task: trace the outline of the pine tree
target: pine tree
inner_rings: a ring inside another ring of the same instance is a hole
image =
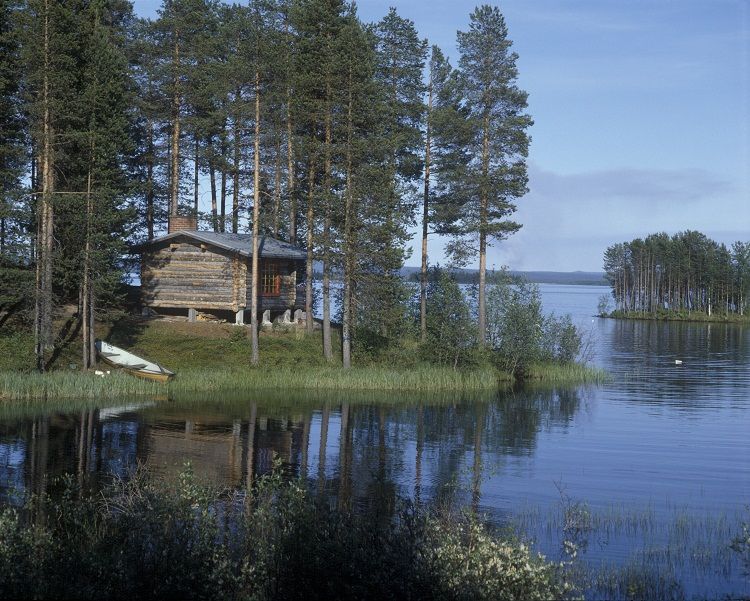
[[[379,113],[380,90],[374,79],[376,57],[371,39],[352,10],[348,16],[340,38],[343,80],[342,93],[344,119],[341,145],[342,149],[344,185],[343,193],[344,209],[341,218],[341,270],[343,277],[342,302],[342,350],[343,366],[348,369],[352,363],[352,342],[354,327],[355,288],[363,258],[369,255],[365,224],[367,200],[373,197],[372,183],[381,184],[381,179],[371,177],[371,171],[379,171],[372,164],[373,154],[377,155],[378,140],[374,134]]]
[[[23,31],[23,52],[27,101],[24,108],[30,119],[30,129],[38,167],[36,199],[36,246],[35,313],[34,326],[36,365],[40,371],[46,370],[46,363],[53,346],[53,268],[55,256],[55,213],[58,199],[62,197],[56,189],[58,164],[65,160],[65,131],[70,127],[71,107],[75,105],[78,72],[76,67],[80,52],[79,41],[76,36],[79,27],[73,7],[58,0],[29,0],[24,12]]]
[[[318,256],[324,260],[325,283],[324,299],[328,299],[328,270],[330,266],[331,207],[332,167],[331,163],[333,126],[332,119],[334,100],[332,96],[336,88],[334,78],[337,72],[334,44],[342,26],[346,7],[340,0],[302,0],[291,5],[290,21],[297,38],[293,58],[294,79],[292,85],[295,91],[292,119],[296,122],[300,142],[297,154],[306,166],[306,216],[305,221],[307,254],[306,269],[306,329],[309,334],[313,331],[312,301],[313,295],[313,262]],[[324,300],[324,333],[325,340],[324,351],[327,357],[331,357],[330,336],[330,305]],[[323,213],[323,236],[316,236],[316,217],[319,208]],[[322,252],[316,252],[316,247],[322,242]]]
[[[182,190],[182,167],[188,152],[184,147],[183,135],[188,114],[188,96],[198,80],[197,55],[206,47],[202,42],[209,33],[213,10],[204,0],[164,0],[156,26],[160,34],[160,43],[163,54],[161,61],[162,67],[162,84],[170,103],[169,123],[170,127],[169,158],[169,215],[177,215],[180,210],[180,201]],[[195,149],[195,136],[192,145]]]
[[[426,341],[427,331],[427,306],[426,297],[428,277],[428,263],[427,244],[431,226],[444,229],[456,220],[440,212],[440,208],[444,203],[440,201],[450,195],[450,173],[457,173],[465,161],[455,150],[462,148],[461,138],[462,126],[465,122],[460,112],[460,97],[457,92],[455,73],[442,52],[437,46],[432,46],[428,73],[427,96],[427,108],[425,122],[424,180],[422,221],[420,292],[420,328],[422,341]],[[437,185],[433,187],[433,179]]]
[[[248,59],[254,75],[253,90],[254,103],[253,164],[252,264],[251,333],[251,363],[256,366],[259,362],[258,325],[258,304],[260,268],[259,246],[261,211],[261,166],[262,114],[261,110],[262,98],[273,97],[270,91],[274,71],[278,68],[279,46],[281,42],[279,35],[279,14],[277,6],[272,2],[265,2],[261,0],[255,0],[251,8],[251,41],[248,50]]]
[[[169,171],[167,155],[168,113],[164,87],[160,79],[161,50],[159,33],[155,23],[145,19],[137,19],[129,29],[128,51],[130,62],[130,73],[138,92],[134,95],[135,117],[131,136],[136,146],[130,170],[138,188],[134,191],[142,201],[137,204],[147,240],[153,239],[157,228],[166,221],[168,210],[167,200],[169,185],[168,177]]]
[[[422,173],[422,123],[424,112],[422,74],[426,57],[427,46],[425,41],[420,40],[412,21],[401,18],[393,8],[375,27],[377,62],[375,78],[381,89],[380,115],[378,129],[380,156],[372,158],[380,162],[383,178],[379,200],[371,204],[369,239],[373,246],[367,282],[365,280],[368,317],[384,335],[393,334],[393,326],[404,321],[404,302],[406,295],[399,273],[406,257],[406,243],[409,238],[408,228],[413,224],[416,205],[416,184]]]
[[[14,230],[18,229],[14,218],[17,206],[21,200],[21,179],[26,159],[25,136],[25,125],[23,116],[21,95],[22,67],[20,52],[20,43],[17,25],[19,8],[14,0],[0,0],[0,76],[0,165],[0,263],[17,255],[20,249],[16,248]]]
[[[455,190],[462,214],[458,232],[463,235],[462,244],[453,247],[479,256],[478,341],[483,346],[486,334],[486,269],[487,247],[493,240],[502,240],[522,227],[508,218],[516,209],[514,201],[527,192],[527,173],[525,160],[528,153],[529,139],[526,131],[533,123],[524,111],[527,106],[527,94],[517,87],[517,54],[512,52],[506,23],[498,8],[485,5],[478,8],[471,14],[469,31],[458,32],[459,68],[471,139],[467,148],[469,162],[459,187]]]
[[[85,36],[80,103],[81,112],[80,121],[84,125],[79,137],[79,155],[82,159],[81,175],[86,179],[79,184],[85,191],[85,204],[84,245],[81,263],[81,314],[83,345],[83,368],[91,367],[96,362],[95,339],[95,305],[103,290],[108,288],[110,293],[119,281],[118,258],[124,251],[126,222],[134,215],[124,207],[129,187],[123,159],[133,150],[129,135],[131,128],[128,112],[132,101],[127,59],[125,53],[125,29],[130,20],[130,7],[117,0],[93,0],[84,10],[83,32]]]

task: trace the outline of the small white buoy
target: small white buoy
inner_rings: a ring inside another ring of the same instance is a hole
[[[682,360],[675,360],[675,365],[681,365],[683,363]]]

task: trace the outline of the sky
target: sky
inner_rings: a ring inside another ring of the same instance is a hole
[[[508,0],[497,4],[506,19],[514,50],[518,53],[519,86],[529,93],[529,113],[534,120],[528,164],[530,192],[518,201],[514,219],[524,225],[518,233],[488,250],[488,265],[522,270],[601,271],[603,251],[612,244],[663,231],[671,234],[688,229],[699,230],[719,242],[750,241],[750,0]],[[363,22],[378,21],[393,5],[401,16],[412,19],[420,35],[439,47],[457,65],[456,30],[466,30],[476,2],[459,0],[360,0],[356,7]],[[429,243],[430,263],[445,263],[442,239],[436,238]],[[135,9],[141,16],[154,16],[159,1],[135,0]],[[417,239],[407,265],[420,264]]]

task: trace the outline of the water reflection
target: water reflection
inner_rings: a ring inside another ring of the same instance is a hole
[[[470,506],[500,523],[527,512],[543,552],[555,558],[560,542],[551,534],[562,522],[558,484],[573,498],[585,502],[606,528],[649,515],[647,534],[600,537],[588,547],[588,559],[623,564],[633,552],[646,549],[643,536],[692,554],[686,542],[669,543],[673,531],[686,521],[732,519],[750,500],[750,329],[737,326],[591,319],[600,290],[588,290],[566,297],[577,321],[585,320],[596,332],[597,363],[613,374],[613,382],[601,387],[511,391],[468,398],[464,397],[354,393],[334,395],[317,390],[296,396],[281,392],[216,401],[206,398],[54,413],[5,405],[0,416],[0,504],[20,504],[28,494],[58,491],[57,477],[67,473],[94,491],[111,475],[125,476],[140,462],[167,478],[174,477],[188,460],[199,477],[220,486],[242,488],[272,468],[274,457],[281,458],[290,477],[300,476],[312,491],[339,505],[389,517],[401,496],[419,503]],[[689,595],[713,597],[750,590],[733,563],[728,576],[716,566],[707,567],[695,577],[679,574]],[[728,542],[714,533],[711,544],[728,550]],[[706,556],[706,536],[695,532]]]
[[[602,364],[614,377],[613,385],[609,387],[611,398],[624,400],[628,402],[663,403],[686,410],[713,409],[729,403],[746,407],[750,385],[750,329],[732,324],[704,324],[646,321],[605,320],[609,331],[604,343]]]
[[[390,516],[399,496],[411,497],[417,502],[453,503],[464,493],[477,510],[481,503],[484,465],[496,465],[498,456],[529,456],[534,452],[539,431],[552,426],[567,427],[579,405],[577,390],[512,392],[481,400],[464,399],[448,403],[426,399],[411,405],[359,403],[333,399],[318,406],[301,402],[282,412],[274,404],[255,400],[231,403],[228,407],[193,402],[183,405],[167,402],[135,408],[131,406],[14,420],[0,425],[0,497],[4,503],[19,503],[28,494],[49,492],[59,475],[73,474],[84,487],[96,488],[109,476],[125,477],[139,463],[166,477],[174,477],[189,461],[196,475],[215,485],[237,488],[251,485],[254,478],[271,470],[275,457],[281,460],[290,474],[308,481],[312,489],[344,507],[369,507]]]

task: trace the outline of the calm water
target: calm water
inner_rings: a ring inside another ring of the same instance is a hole
[[[54,477],[67,472],[92,485],[114,473],[123,474],[140,461],[165,474],[175,473],[189,459],[198,474],[218,484],[238,487],[271,468],[274,453],[321,494],[343,497],[357,507],[379,502],[391,507],[401,495],[425,502],[475,506],[497,525],[513,525],[551,559],[563,559],[562,538],[576,541],[579,557],[594,575],[623,575],[629,568],[653,570],[667,584],[674,579],[685,596],[750,595],[750,586],[736,555],[727,546],[750,516],[750,329],[736,326],[603,320],[592,317],[604,288],[542,285],[545,308],[558,314],[570,313],[588,334],[592,362],[608,370],[614,378],[608,385],[516,392],[466,399],[384,395],[295,396],[197,400],[179,404],[163,401],[70,414],[60,413],[23,418],[0,418],[0,503],[20,503],[27,492],[55,489]],[[611,589],[592,587],[589,597],[612,596]]]

